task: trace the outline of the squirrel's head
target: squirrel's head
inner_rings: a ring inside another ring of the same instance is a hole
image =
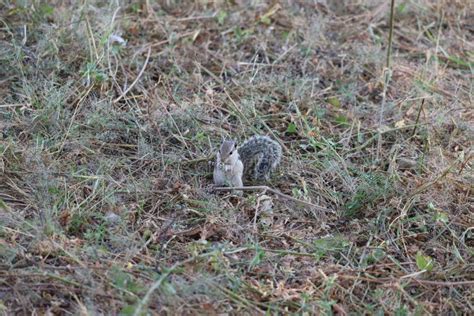
[[[222,163],[229,165],[230,165],[234,164],[237,160],[239,156],[238,154],[236,142],[232,140],[224,140],[221,145],[220,148],[219,153]]]

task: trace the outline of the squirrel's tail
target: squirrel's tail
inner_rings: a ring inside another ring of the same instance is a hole
[[[281,146],[277,142],[266,136],[253,136],[242,144],[238,149],[240,157],[244,166],[244,173],[251,176],[253,179],[260,180],[267,180],[269,177],[271,172],[277,167],[281,160],[282,152]]]

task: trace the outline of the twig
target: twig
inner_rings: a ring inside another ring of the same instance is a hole
[[[389,33],[388,43],[387,52],[386,64],[386,68],[390,69],[390,65],[391,53],[393,38],[394,10],[395,0],[391,0],[390,16]]]
[[[373,278],[361,277],[350,275],[337,274],[338,278],[358,280],[369,282],[385,284],[392,283],[396,283],[402,281],[406,281],[410,283],[417,283],[429,285],[440,286],[474,286],[474,280],[458,281],[451,281],[453,282],[445,281],[437,281],[427,280],[415,278],[402,278],[404,277],[398,278]]]
[[[347,150],[345,153],[350,153],[362,150],[368,146],[381,135],[405,129],[406,129],[417,126],[415,124],[411,124],[402,127],[398,127],[385,130],[378,131],[376,132],[378,133],[371,137],[364,143],[356,147]],[[427,123],[424,123],[420,125],[427,125]]]
[[[170,41],[170,39],[166,39],[161,41],[149,44],[150,49],[152,47],[162,46],[160,45],[168,44]],[[192,35],[196,33],[196,31],[195,30],[181,34],[178,34],[175,39],[176,40]]]
[[[216,14],[217,16],[217,11],[211,15],[197,16],[193,16],[182,18],[175,19],[177,20],[175,21],[181,22],[194,20],[211,19],[215,18]]]
[[[63,138],[60,146],[57,152],[58,156],[61,153],[65,145],[65,143],[67,139],[72,128],[72,126],[75,121],[77,115],[82,107],[82,105],[84,101],[91,91],[93,87],[93,85],[91,85],[87,90],[78,100],[72,116],[65,134]],[[74,105],[77,102],[73,102]]]
[[[423,108],[425,102],[425,98],[423,98],[418,112],[414,128],[411,136],[413,137],[414,136],[418,125],[421,112]]]
[[[453,282],[445,281],[447,282],[439,281],[426,280],[418,279],[414,279],[410,280],[413,282],[417,282],[423,284],[439,286],[464,286],[462,285],[470,286],[474,286],[474,280],[458,281],[451,281]]]
[[[394,16],[394,10],[395,0],[391,0],[390,17],[389,34],[387,51],[386,64],[386,68],[384,72],[384,84],[382,98],[380,113],[379,118],[379,130],[380,132],[382,126],[385,106],[387,95],[388,86],[390,82],[391,76],[391,65],[390,65],[392,45],[393,38]],[[382,145],[382,137],[379,131],[378,136],[377,152],[377,160],[381,159],[380,158],[380,154]]]
[[[93,52],[95,53],[95,57],[97,61],[100,59],[99,56],[92,29],[88,18],[86,14],[85,18],[86,26],[87,26],[87,30],[89,34],[91,43],[92,45],[90,54],[92,55],[90,57],[92,61],[94,59]]]
[[[147,56],[143,66],[140,72],[136,78],[128,88],[117,98],[112,102],[115,103],[116,103],[122,99],[134,86],[138,81],[143,74],[146,67],[148,63],[150,57],[151,51],[151,47],[149,47],[148,50]]]
[[[1,108],[18,107],[25,106],[30,106],[30,104],[28,103],[19,103],[17,104],[1,104],[0,107]]]
[[[314,204],[309,202],[294,198],[294,197],[285,194],[275,189],[271,188],[267,186],[245,186],[243,187],[215,187],[214,190],[219,191],[227,191],[238,190],[247,191],[262,190],[271,192],[279,196],[288,200],[299,203],[316,208],[316,209],[321,211],[334,213],[334,211]]]

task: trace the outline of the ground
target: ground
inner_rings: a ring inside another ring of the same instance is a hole
[[[467,1],[396,0],[390,25],[391,1],[147,1],[5,1],[0,10],[0,310],[5,314],[253,314],[473,314],[474,267],[472,142],[474,138],[473,84],[474,56],[473,2]],[[294,199],[260,189],[245,191],[243,196],[212,190],[212,171],[215,152],[223,138],[232,138],[239,142],[258,134],[272,137],[283,146],[283,162],[265,185]]]

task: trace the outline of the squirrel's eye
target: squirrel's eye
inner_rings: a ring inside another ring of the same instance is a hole
[[[229,155],[232,155],[233,151],[230,151]]]

